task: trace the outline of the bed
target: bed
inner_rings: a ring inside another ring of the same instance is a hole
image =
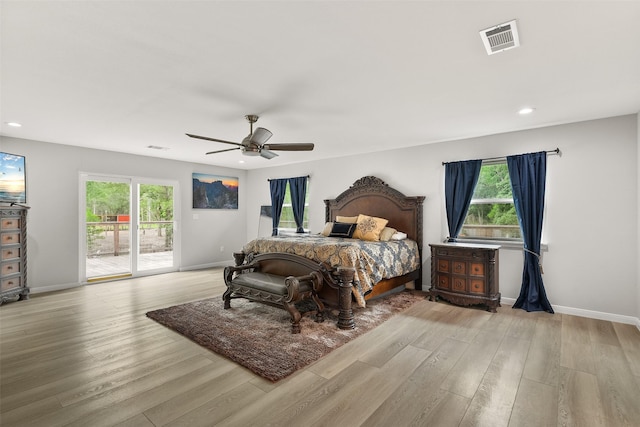
[[[422,208],[424,196],[408,197],[375,176],[364,176],[334,199],[325,200],[325,223],[335,222],[337,217],[356,217],[363,214],[371,217],[388,219],[386,226],[406,234],[406,239],[383,242],[367,242],[363,240],[315,235],[279,236],[254,239],[245,245],[239,258],[249,263],[253,256],[262,253],[288,253],[303,257],[327,266],[328,271],[338,271],[338,267],[350,267],[356,269],[353,284],[353,296],[357,306],[364,306],[367,300],[412,282],[417,290],[422,290],[422,231],[423,212]],[[320,298],[328,304],[335,306],[339,306],[339,286],[337,281],[328,277],[320,293]]]

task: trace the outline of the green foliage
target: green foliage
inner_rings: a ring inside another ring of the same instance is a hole
[[[294,229],[297,227],[296,225],[292,206],[290,186],[287,184],[279,225],[279,228],[290,228]],[[305,207],[303,219],[303,227],[308,230],[309,217],[308,219],[309,209]],[[305,206],[308,206],[309,194],[308,186],[305,198]]]
[[[128,214],[130,210],[130,202],[129,185],[125,183],[106,182],[96,181],[86,181],[86,197],[87,209],[90,209],[93,214],[98,215],[109,215]]]
[[[99,181],[86,181],[86,222],[98,222],[113,221],[116,215],[130,215],[130,187],[128,183],[105,182]],[[139,222],[151,222],[151,224],[142,224],[141,229],[152,229],[165,239],[165,247],[169,248],[173,247],[173,222],[158,223],[164,221],[173,221],[173,186],[142,184],[139,186],[140,214]],[[90,252],[96,247],[97,239],[104,238],[103,233],[106,229],[93,225],[87,225],[87,232],[88,244]],[[127,225],[120,225],[120,230],[127,230]]]
[[[507,198],[512,199],[512,194],[510,180],[508,170],[506,163],[499,163],[501,164],[483,165],[481,168],[479,179],[473,195],[473,199]]]
[[[104,228],[94,225],[87,225],[87,236],[88,252],[93,253],[96,249],[97,244],[97,240],[104,239],[104,234],[103,236]],[[91,212],[91,210],[87,208],[86,211],[86,222],[100,222],[101,218]]]
[[[479,178],[473,196],[475,203],[471,205],[466,219],[465,224],[484,225],[518,225],[518,221],[514,205],[508,169],[506,162],[497,164],[483,165],[481,169]],[[484,199],[507,199],[508,201],[492,203],[476,203]]]

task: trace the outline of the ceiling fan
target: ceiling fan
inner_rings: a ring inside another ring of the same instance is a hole
[[[259,156],[270,159],[279,155],[272,151],[311,151],[314,147],[314,143],[287,143],[265,144],[271,138],[272,134],[269,130],[259,127],[254,132],[253,125],[260,117],[256,115],[246,115],[245,117],[250,124],[250,134],[246,137],[240,143],[213,138],[186,133],[188,137],[229,144],[235,145],[238,147],[208,152],[206,154],[214,154],[239,149],[244,155],[253,156]]]

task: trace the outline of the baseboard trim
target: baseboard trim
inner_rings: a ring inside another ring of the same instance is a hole
[[[640,331],[640,318],[635,317],[609,313],[583,309],[563,306],[552,304],[553,308],[556,313],[573,315],[577,316],[610,321],[620,323],[635,325]],[[501,304],[506,305],[513,306],[516,300],[513,298],[501,298]]]
[[[230,261],[220,261],[212,263],[182,267],[178,270],[181,271],[189,271],[205,269],[212,268],[220,267],[224,267],[232,265],[236,265],[235,264],[233,260],[228,260]]]
[[[38,287],[29,287],[30,294],[35,294],[53,292],[65,290],[74,288],[82,286],[83,284],[79,282],[74,282],[76,283],[71,283],[55,285]]]

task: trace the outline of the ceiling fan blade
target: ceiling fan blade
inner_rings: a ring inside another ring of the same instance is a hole
[[[269,130],[262,128],[258,127],[253,133],[250,138],[250,142],[259,145],[257,146],[261,146],[267,141],[271,138],[272,134]]]
[[[261,149],[260,152],[260,156],[267,159],[271,159],[278,156],[279,155],[271,151],[265,149]]]
[[[271,150],[288,151],[311,151],[315,148],[313,143],[279,143],[274,144],[264,144],[263,149]]]
[[[241,148],[239,147],[235,147],[237,148],[232,148],[220,150],[208,152],[204,154],[208,155],[211,154],[226,152],[229,151],[238,150]]]
[[[235,145],[239,146],[243,145],[236,142],[233,142],[219,139],[202,136],[190,134],[187,133],[186,135],[192,138],[200,139],[217,142]]]

